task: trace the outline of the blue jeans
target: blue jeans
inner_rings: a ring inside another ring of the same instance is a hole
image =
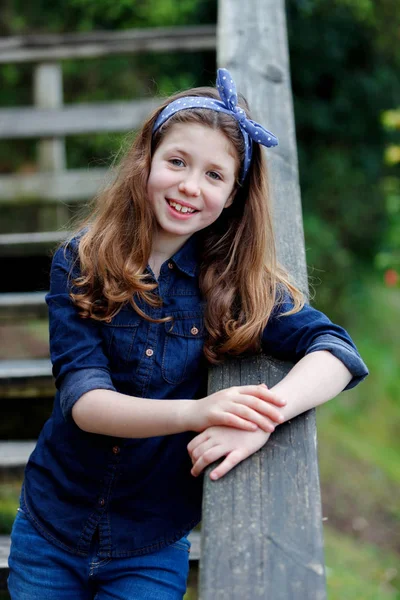
[[[94,540],[89,556],[83,558],[69,553],[52,544],[39,533],[19,509],[13,528],[11,538],[11,551],[9,560],[10,572],[8,583],[11,600],[182,600],[186,590],[186,581],[188,576],[190,543],[186,537],[159,551],[142,556],[119,558],[97,558],[98,541]]]

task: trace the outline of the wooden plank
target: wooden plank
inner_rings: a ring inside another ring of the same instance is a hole
[[[29,175],[0,175],[0,204],[19,203],[33,203],[76,202],[94,197],[99,190],[112,180],[112,171],[107,169],[99,168],[89,169],[73,169],[58,173],[37,173]]]
[[[52,375],[52,367],[49,359],[28,359],[26,360],[4,360],[0,361],[0,400],[4,399],[19,398],[46,398],[54,396],[55,390],[54,381]]]
[[[51,251],[67,238],[70,232],[66,231],[54,231],[50,232],[37,232],[6,234],[0,234],[0,257],[10,256],[14,256],[50,255]]]
[[[22,441],[9,440],[7,441],[0,441],[0,469],[12,469],[24,467],[35,447],[36,443],[34,440]]]
[[[151,52],[189,52],[215,49],[216,37],[216,29],[214,25],[161,28],[135,29],[120,31],[98,31],[82,33],[66,34],[26,35],[0,38],[0,63],[21,62],[42,62],[76,58],[91,58],[109,55]]]
[[[84,103],[66,106],[56,109],[34,108],[27,107],[0,109],[0,139],[8,139],[63,136],[77,134],[87,134],[103,132],[123,132],[137,129],[153,110],[159,106],[162,100],[161,98],[151,98],[126,102],[100,103]]]
[[[47,306],[45,302],[45,298],[46,292],[27,292],[23,293],[6,293],[0,294],[0,319],[18,319],[30,317],[31,318],[42,318],[47,317],[48,313]]]
[[[16,382],[34,378],[52,378],[52,370],[51,361],[48,359],[28,359],[26,360],[0,360],[0,386],[5,382],[12,381]]]
[[[245,461],[217,483],[205,478],[202,529],[202,558],[200,566],[199,596],[201,600],[236,600],[253,597],[278,600],[322,600],[326,599],[320,500],[316,448],[315,416],[313,410],[278,428],[263,449]],[[307,291],[307,283],[294,122],[290,81],[284,0],[249,0],[245,3],[229,0],[219,0],[218,64],[230,70],[240,91],[247,97],[255,119],[279,136],[280,146],[267,152],[271,185],[274,198],[274,217],[279,260],[285,265],[303,290]],[[232,361],[210,372],[209,392],[235,385],[265,382],[270,388],[288,373],[291,365],[260,357],[241,361]]]
[[[315,410],[278,427],[264,448],[242,463],[218,482],[212,482],[206,477],[203,500],[202,539],[203,552],[200,567],[200,600],[233,600],[253,597],[278,600],[322,600],[324,596],[324,570],[322,540],[320,535],[321,515],[319,503],[314,500],[319,497],[318,469],[316,460]],[[213,369],[210,375],[209,392],[235,385],[242,385],[266,382],[269,387],[275,385],[291,368],[291,364],[260,357],[237,362],[232,361],[222,369]]]

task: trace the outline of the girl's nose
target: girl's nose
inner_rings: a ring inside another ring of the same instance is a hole
[[[200,195],[200,190],[198,182],[194,180],[196,179],[191,178],[191,179],[187,178],[179,184],[179,191],[184,194],[188,196],[197,197]]]

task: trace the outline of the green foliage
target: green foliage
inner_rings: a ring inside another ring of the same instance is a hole
[[[287,4],[292,79],[298,144],[307,255],[312,277],[316,271],[323,283],[321,291],[317,289],[316,299],[320,307],[330,313],[333,297],[335,316],[345,319],[341,309],[345,295],[366,270],[373,268],[375,256],[380,250],[387,234],[389,217],[385,207],[385,191],[382,184],[386,168],[382,158],[388,141],[388,132],[382,127],[381,112],[392,109],[400,93],[400,84],[397,74],[400,64],[400,57],[392,24],[385,30],[379,28],[384,22],[396,20],[398,12],[392,0],[382,0],[378,3],[358,2],[351,0],[291,0]],[[391,51],[387,41],[383,37],[392,39]]]
[[[58,0],[54,2],[47,0],[37,0],[27,3],[22,0],[9,0],[6,6],[0,7],[0,34],[5,35],[12,35],[28,33],[51,32],[57,33],[61,32],[123,29],[147,27],[172,26],[191,24],[212,23],[216,22],[216,2],[212,0],[181,0],[177,2],[170,0],[120,0],[116,2],[112,0]]]
[[[376,264],[379,269],[386,270],[386,278],[388,285],[393,285],[400,284],[400,175],[400,144],[390,144],[386,149],[384,157],[386,163],[391,174],[387,176],[383,179],[382,186],[386,201],[385,204],[387,220],[387,228],[382,240],[382,245],[376,257]],[[385,111],[382,115],[382,122],[384,126],[389,132],[393,132],[395,141],[399,142],[400,120],[400,109],[395,110]]]
[[[19,505],[19,497],[21,484],[18,482],[10,483],[2,483],[0,487],[0,534],[5,535],[9,534]]]
[[[383,187],[385,194],[385,206],[388,223],[386,233],[383,239],[380,250],[376,256],[376,265],[380,270],[395,269],[400,273],[400,178],[388,177],[383,180]]]

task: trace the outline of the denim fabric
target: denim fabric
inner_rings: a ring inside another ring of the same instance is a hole
[[[193,436],[192,432],[146,439],[118,439],[84,432],[77,427],[71,416],[72,407],[85,391],[102,388],[145,398],[156,403],[158,399],[196,399],[206,394],[207,365],[202,353],[205,333],[203,320],[204,304],[198,285],[198,243],[195,235],[172,257],[162,265],[157,290],[163,302],[160,308],[144,307],[152,317],[173,316],[173,322],[153,323],[144,320],[130,307],[126,307],[108,323],[80,318],[69,297],[71,264],[75,266],[71,277],[78,275],[76,260],[77,239],[68,248],[57,250],[52,266],[50,291],[47,297],[50,320],[50,346],[57,391],[52,415],[43,428],[36,447],[27,465],[21,499],[21,506],[32,523],[42,535],[63,549],[81,556],[88,556],[94,531],[100,530],[99,557],[120,557],[149,554],[177,541],[201,519],[202,479],[190,476],[191,465],[186,446]],[[327,349],[344,362],[353,375],[348,389],[363,379],[368,372],[348,334],[324,315],[307,305],[298,313],[287,317],[279,316],[292,305],[287,295],[282,306],[277,307],[264,332],[262,341],[265,352],[282,359],[296,361],[307,353]]]
[[[159,551],[142,556],[118,558],[102,558],[98,556],[98,538],[94,538],[87,557],[76,556],[65,551],[52,544],[37,532],[28,519],[19,511],[13,527],[11,538],[12,542],[9,560],[10,570],[8,584],[11,600],[99,600],[131,600],[135,598],[150,600],[182,600],[185,591],[189,567],[190,542],[186,537]]]

